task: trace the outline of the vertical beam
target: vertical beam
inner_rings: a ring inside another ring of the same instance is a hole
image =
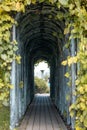
[[[34,83],[33,85],[34,81],[34,66],[33,61],[31,61],[30,66],[30,94],[31,98],[30,96],[31,100],[31,102],[34,96]]]
[[[24,101],[25,103],[24,96],[24,92],[25,94],[24,89],[24,53],[23,51],[22,62],[22,79],[21,79],[23,82],[22,95],[22,100],[21,105],[22,103],[21,107],[22,105],[22,111],[21,115],[23,116],[25,112],[24,109],[24,104],[25,106]]]
[[[76,88],[75,84],[76,72],[76,66],[77,65],[73,64],[71,66],[71,70],[72,84],[72,91],[71,89],[72,95],[72,104],[75,103],[75,96],[72,94],[74,93]],[[75,55],[75,39],[72,39],[71,42],[71,56],[74,57]],[[71,117],[72,130],[74,130],[75,124],[75,115],[72,119]]]
[[[19,87],[19,118],[21,119],[22,118],[23,110],[23,90],[22,89],[24,88],[20,88],[20,85]],[[21,80],[22,82],[23,80],[23,76],[22,78],[23,72],[23,56],[22,58],[20,68],[20,75],[19,84]]]
[[[27,71],[29,71],[25,69],[27,69],[26,66],[27,68],[26,63],[26,54],[25,52],[24,59],[24,111],[26,111],[27,103],[27,98],[26,100],[27,96]]]
[[[14,88],[10,90],[10,129],[13,130],[13,129],[15,126],[17,120],[16,109],[16,66],[15,59],[12,64],[12,68],[11,77],[11,82],[14,87]],[[15,40],[16,38],[16,29],[15,25],[13,25],[13,29],[12,40]]]
[[[26,68],[27,72],[26,70],[27,79],[27,83],[26,94],[26,101],[27,107],[30,103],[30,99],[31,101],[30,96],[30,61],[28,60],[26,60]],[[26,55],[26,59],[27,59],[27,53]],[[29,56],[28,55],[28,57],[29,57]]]
[[[55,63],[54,59],[52,59],[50,73],[50,96],[53,101],[55,101]],[[54,62],[53,63],[53,61],[54,61]]]
[[[58,88],[59,86],[58,77],[59,79],[58,74],[58,60],[56,66],[55,79],[55,104],[58,108],[58,101],[59,103],[58,98]]]
[[[67,124],[70,125],[71,123],[71,119],[69,109],[71,103],[71,99],[70,99],[72,97],[69,97],[69,98],[67,101]],[[67,84],[69,81],[70,80],[66,78],[66,95],[69,95],[70,96],[71,92],[71,86],[70,88]],[[66,66],[66,72],[70,71],[68,70],[68,66]]]
[[[66,109],[66,88],[65,75],[64,77],[65,73],[65,66],[63,66],[62,70],[63,68],[62,79],[62,91],[64,96],[62,96],[63,98],[62,105],[63,109],[62,107],[63,111],[63,113],[65,120],[66,118],[66,112],[67,114]]]
[[[59,56],[58,63],[58,74],[59,72],[58,77],[58,84],[59,82],[58,89],[58,107],[60,112],[61,110],[61,63],[60,58]]]

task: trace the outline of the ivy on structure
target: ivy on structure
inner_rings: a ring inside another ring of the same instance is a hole
[[[77,55],[74,57],[67,57],[67,60],[63,61],[62,64],[64,65],[68,64],[68,66],[70,66],[75,63],[77,63],[77,73],[76,86],[76,90],[75,94],[76,98],[76,102],[75,103],[71,105],[70,110],[71,116],[75,115],[74,114],[75,111],[76,113],[76,125],[75,123],[76,130],[86,130],[87,128],[87,64],[86,66],[87,62],[87,1],[81,0],[73,1],[68,2],[70,3],[68,7],[69,11],[69,18],[68,16],[69,22],[67,23],[67,27],[64,32],[65,34],[70,33],[70,35],[69,40],[73,39],[71,38],[77,39]],[[72,29],[72,30],[70,29],[71,27]],[[70,22],[71,21],[73,22]]]
[[[3,99],[8,97],[9,95],[9,89],[13,87],[10,82],[11,65],[12,61],[16,59],[19,63],[20,61],[20,56],[17,56],[15,53],[17,50],[18,49],[16,41],[11,41],[12,28],[13,24],[16,24],[16,22],[14,18],[17,12],[23,11],[24,13],[26,5],[34,4],[37,2],[48,2],[56,5],[58,9],[62,7],[63,8],[66,10],[65,14],[60,17],[58,14],[57,17],[58,18],[62,19],[62,17],[65,19],[65,23],[66,27],[64,31],[65,36],[67,34],[71,35],[70,36],[69,38],[69,42],[72,38],[77,39],[77,46],[78,50],[77,51],[77,55],[74,57],[68,57],[67,60],[62,62],[62,64],[71,66],[73,63],[77,63],[78,73],[77,71],[76,88],[76,92],[75,94],[77,98],[75,103],[71,105],[70,109],[71,115],[73,115],[72,112],[76,111],[76,125],[75,123],[76,130],[86,130],[87,128],[87,0],[37,0],[39,1],[33,0],[0,0],[0,101],[3,101]],[[69,43],[65,46],[69,47]],[[68,77],[68,74],[65,75]]]

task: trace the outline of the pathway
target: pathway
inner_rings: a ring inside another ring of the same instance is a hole
[[[18,130],[67,130],[67,129],[64,124],[56,109],[50,99],[49,95],[47,94],[39,94],[35,96],[34,100],[29,107],[27,112]]]

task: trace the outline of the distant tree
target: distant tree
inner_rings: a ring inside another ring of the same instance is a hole
[[[49,91],[49,89],[45,80],[41,79],[37,77],[36,76],[34,82],[35,80],[35,93],[48,93]]]

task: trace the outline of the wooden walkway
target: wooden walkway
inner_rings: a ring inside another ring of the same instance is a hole
[[[34,100],[29,107],[27,112],[19,128],[17,129],[20,130],[67,130],[67,129],[64,124],[56,109],[50,99],[49,95],[45,94],[40,94],[42,95],[36,95],[34,99]]]

